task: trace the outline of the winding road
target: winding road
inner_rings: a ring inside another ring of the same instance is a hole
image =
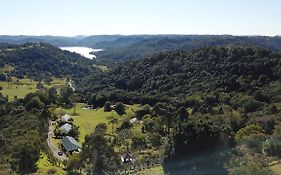
[[[49,125],[49,129],[47,141],[49,147],[54,157],[55,157],[59,160],[62,161],[67,160],[67,158],[65,154],[64,154],[60,156],[58,154],[59,151],[51,140],[54,135],[53,129],[52,127],[54,122],[52,122],[50,121]]]

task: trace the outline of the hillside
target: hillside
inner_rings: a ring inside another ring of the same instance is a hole
[[[60,77],[73,76],[81,76],[89,73],[92,69],[93,60],[90,60],[80,56],[80,55],[61,50],[55,47],[48,44],[40,43],[37,44],[33,43],[29,43],[22,45],[3,45],[0,53],[1,66],[9,65],[15,68],[11,73],[11,75],[18,76],[27,76],[35,78],[40,78],[48,76]]]
[[[85,94],[95,91],[102,91],[109,98],[114,98],[110,100],[122,99],[127,102],[132,101],[139,103],[146,98],[150,99],[151,104],[156,101],[165,101],[174,100],[183,102],[191,96],[201,99],[205,95],[210,93],[214,95],[218,98],[219,94],[226,93],[233,99],[239,98],[240,93],[252,98],[252,94],[257,93],[261,90],[269,99],[279,101],[281,98],[272,91],[279,91],[271,88],[278,86],[280,80],[280,73],[281,55],[270,51],[251,47],[241,48],[243,47],[209,47],[188,52],[184,51],[176,51],[157,54],[149,58],[133,61],[129,61],[119,65],[110,72],[98,77],[88,77],[83,80],[77,80],[80,84],[84,84],[78,90]]]
[[[71,37],[49,36],[10,36],[2,35],[0,38],[0,43],[23,44],[27,42],[45,42],[58,47],[63,46],[76,46],[96,48],[104,49],[104,51],[97,53],[98,58],[105,60],[123,61],[133,59],[140,59],[147,56],[148,57],[161,51],[184,50],[190,50],[210,46],[230,46],[234,45],[243,46],[256,46],[267,49],[270,49],[274,51],[281,51],[281,37],[279,36],[272,37],[262,36],[243,36],[221,35],[130,35],[126,36],[122,35],[101,35],[83,36]]]
[[[104,49],[104,51],[97,54],[99,58],[116,60],[118,61],[134,59],[138,58],[142,58],[146,56],[150,56],[161,51],[182,50],[190,50],[203,47],[210,46],[229,46],[233,45],[252,46],[256,46],[273,50],[281,50],[280,43],[281,45],[281,38],[279,37],[244,36],[218,35],[150,35],[146,35],[142,36],[125,36],[114,41],[110,42],[103,42],[97,43],[97,46]]]
[[[230,46],[205,47],[198,49],[161,52],[145,58],[112,64],[106,71],[96,71],[93,67],[94,61],[86,59],[76,54],[61,50],[53,46],[41,43],[37,44],[28,43],[23,45],[2,44],[0,54],[2,70],[1,78],[6,74],[13,77],[14,88],[21,88],[25,81],[34,88],[25,89],[33,93],[17,96],[15,91],[7,98],[4,92],[8,89],[11,82],[4,80],[7,85],[2,87],[0,98],[0,122],[3,126],[0,130],[0,147],[4,150],[0,156],[0,161],[9,160],[4,164],[6,168],[19,172],[48,172],[55,167],[57,172],[63,171],[68,172],[77,170],[102,172],[127,171],[125,165],[120,162],[120,154],[129,149],[136,158],[136,162],[130,167],[132,172],[141,171],[131,169],[135,167],[146,167],[143,171],[149,171],[153,168],[172,175],[191,174],[197,175],[206,174],[234,175],[236,171],[241,172],[247,171],[271,173],[270,166],[280,158],[281,112],[281,53],[252,46]],[[78,140],[82,145],[82,151],[78,154],[73,155],[65,152],[69,157],[66,165],[67,169],[62,170],[61,164],[50,164],[57,161],[54,157],[58,157],[60,139],[66,134]],[[20,79],[12,76],[21,77],[25,76],[35,79],[40,79],[50,77],[71,77],[75,85],[75,92],[65,83],[64,78],[59,88],[54,80],[47,85],[26,78]],[[59,128],[62,123],[59,116],[66,114],[75,116],[69,123],[75,128],[68,133],[60,132]],[[41,140],[46,140],[48,129],[56,135],[50,141],[57,150],[49,150],[46,143]],[[96,160],[102,160],[101,169],[94,167]],[[14,137],[15,133],[26,132],[23,136]],[[80,163],[70,170],[72,161]],[[35,132],[25,135],[32,127]],[[92,157],[94,151],[98,151],[97,157]],[[89,164],[91,169],[80,165]],[[48,126],[51,119],[55,125]],[[108,156],[112,159],[101,159]],[[132,119],[138,121],[133,124]],[[49,166],[44,168],[43,163]]]

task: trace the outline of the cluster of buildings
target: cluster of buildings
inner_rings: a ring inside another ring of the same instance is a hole
[[[81,148],[81,146],[73,137],[69,136],[64,136],[61,141],[62,150],[65,152],[70,152],[68,153],[76,152],[80,152]],[[70,125],[69,122],[71,118],[72,117],[66,114],[65,115],[61,117],[61,122],[65,123],[59,128],[63,131],[63,132],[68,133],[72,128],[73,127],[71,123]]]
[[[69,136],[64,136],[61,140],[62,151],[67,153],[80,152],[81,148],[81,146],[73,137]],[[66,114],[65,115],[61,117],[61,122],[65,123],[59,128],[64,132],[67,133],[72,129],[73,125],[69,123],[71,118],[72,117]],[[135,160],[132,154],[128,151],[121,155],[121,159],[122,163],[126,164],[131,163],[135,163]],[[131,123],[134,123],[138,120],[135,118],[133,119],[132,119]]]

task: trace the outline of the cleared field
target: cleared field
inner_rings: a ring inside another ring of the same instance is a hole
[[[13,83],[5,82],[0,82],[0,87],[1,85],[3,89],[0,91],[4,96],[8,96],[9,101],[13,100],[16,95],[17,97],[18,98],[22,98],[27,94],[31,92],[35,92],[37,90],[36,87],[36,82],[26,78],[18,81],[17,82],[15,78],[13,78]]]
[[[144,170],[138,173],[140,175],[164,175],[164,172],[162,166],[156,166],[158,167],[153,167],[149,169]]]
[[[272,166],[269,168],[277,175],[281,175],[281,165],[279,164]]]
[[[41,174],[43,175],[48,174],[48,171],[53,171],[54,173],[54,175],[65,175],[66,173],[61,167],[55,166],[51,164],[48,160],[48,158],[46,154],[44,153],[42,153],[40,158],[37,162],[37,168],[38,168],[37,172],[32,175],[41,175]]]
[[[64,78],[55,78],[51,83],[50,85],[44,84],[44,86],[48,88],[55,87],[57,89],[58,93],[62,87],[67,85],[67,80]]]
[[[5,65],[4,67],[0,68],[0,72],[5,72],[6,73],[10,72],[14,70],[14,67],[13,67],[9,65]]]
[[[114,116],[118,118],[119,118],[119,120],[132,117],[134,115],[134,111],[139,108],[139,105],[134,105],[126,106],[126,112],[123,116],[119,116],[115,111],[108,112],[104,112],[103,108],[91,110],[85,109],[82,108],[86,106],[84,105],[86,104],[78,103],[76,107],[76,111],[77,115],[73,117],[74,121],[73,123],[78,126],[80,131],[79,140],[80,143],[83,143],[86,135],[92,133],[97,125],[100,123],[104,123],[108,124],[108,122],[107,118],[110,116]],[[58,113],[64,112],[70,115],[72,115],[74,110],[73,108],[69,109],[65,109],[59,108],[55,110]],[[111,128],[110,125],[108,128],[108,132],[111,132]]]
[[[8,96],[8,100],[10,101],[14,99],[15,96],[17,96],[17,98],[22,98],[26,96],[26,94],[37,91],[37,90],[36,86],[37,82],[27,78],[17,80],[14,76],[12,79],[12,83],[8,82],[0,82],[0,87],[1,85],[3,89],[1,90],[0,91],[4,96]],[[56,87],[58,91],[60,90],[62,86],[66,85],[66,79],[54,79],[54,81],[52,81],[50,85],[47,85],[45,84],[43,85],[49,88],[52,87]]]

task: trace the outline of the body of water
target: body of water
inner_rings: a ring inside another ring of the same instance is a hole
[[[92,53],[103,51],[102,49],[96,49],[85,47],[60,47],[60,49],[65,50],[72,52],[78,53],[79,54],[87,58],[92,59],[97,58],[95,57],[97,56]]]

